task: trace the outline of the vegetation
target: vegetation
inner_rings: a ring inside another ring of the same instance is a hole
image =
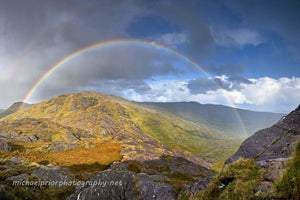
[[[213,181],[206,190],[190,198],[193,199],[205,199],[210,200],[220,199],[224,200],[239,199],[256,199],[255,192],[255,186],[263,180],[264,171],[258,168],[258,167],[253,159],[249,160],[243,160],[241,159],[225,167],[220,173]]]
[[[278,180],[276,181],[275,186],[275,191],[277,196],[280,197],[284,197],[288,199],[300,199],[300,140],[297,144],[292,158],[289,162],[285,172],[282,177]]]
[[[232,153],[236,151],[241,141],[237,141],[228,139],[225,140],[223,136],[197,124],[189,122],[171,114],[165,113],[158,109],[146,107],[143,105],[128,101],[117,97],[90,92],[83,92],[77,94],[63,95],[50,99],[13,114],[1,119],[2,122],[7,122],[7,126],[2,128],[2,131],[8,131],[8,124],[30,117],[42,121],[44,125],[34,125],[28,124],[25,126],[15,128],[13,131],[17,133],[22,132],[24,136],[28,136],[33,133],[39,136],[39,140],[46,141],[50,136],[51,141],[65,141],[67,144],[71,137],[66,137],[66,133],[70,132],[74,133],[78,137],[85,135],[89,137],[95,137],[99,139],[121,133],[125,133],[137,139],[144,139],[137,133],[141,131],[159,143],[181,151],[187,151],[197,155],[201,158],[213,162],[217,162],[215,169],[219,170],[222,164]],[[49,132],[57,133],[52,135]],[[49,128],[42,128],[47,126]]]
[[[0,158],[4,159],[8,159],[12,157],[16,157],[19,158],[24,157],[28,161],[46,165],[48,164],[70,168],[74,173],[89,172],[94,172],[101,171],[113,162],[118,161],[122,159],[122,155],[120,153],[122,149],[121,145],[117,143],[98,143],[95,148],[88,149],[86,148],[79,148],[72,150],[67,150],[59,152],[44,152],[36,150],[33,150],[29,152],[27,146],[23,144],[22,150],[16,150],[12,152],[0,152]],[[38,142],[34,144],[38,146]]]

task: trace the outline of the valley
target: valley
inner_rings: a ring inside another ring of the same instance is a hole
[[[64,94],[33,105],[27,105],[25,109],[20,109],[20,104],[14,109],[9,108],[11,113],[0,119],[0,156],[1,168],[0,181],[5,188],[9,188],[5,194],[14,198],[20,187],[12,188],[9,180],[37,180],[41,179],[49,181],[85,181],[90,180],[97,176],[106,177],[110,180],[118,179],[117,174],[123,174],[121,181],[136,185],[133,189],[126,191],[134,195],[139,194],[143,199],[149,194],[163,198],[168,195],[175,199],[194,198],[205,195],[213,196],[209,192],[218,179],[226,174],[227,168],[223,168],[224,162],[228,163],[239,159],[230,157],[239,153],[245,142],[241,145],[244,137],[237,137],[237,133],[228,134],[229,130],[224,131],[204,114],[200,119],[196,117],[195,104],[191,102],[193,109],[191,109],[189,103],[176,103],[178,111],[174,111],[174,104],[138,103],[114,96],[88,91],[79,93]],[[76,199],[79,194],[84,193],[89,194],[91,189],[88,185],[81,187],[55,187],[59,189],[48,187],[43,190],[33,187],[23,197],[35,199],[44,196],[50,199],[50,190],[54,199],[65,198]],[[256,120],[268,119],[261,123],[275,123],[280,114],[251,112],[241,110],[251,116],[257,116],[255,120],[245,122],[245,127],[252,127]],[[245,167],[257,170],[257,184],[266,172],[257,168],[256,163],[249,163],[245,160]],[[104,189],[97,187],[98,192],[104,197],[108,191],[114,191],[117,189],[112,187]],[[297,135],[298,128],[293,129],[291,124],[283,129]],[[298,113],[292,117],[282,118],[284,124],[292,118],[297,120]],[[257,159],[257,152],[242,158]],[[218,109],[220,116],[228,115],[228,107],[226,112],[222,113],[223,109]],[[288,132],[276,139],[276,142],[288,136]],[[290,156],[295,143],[286,150]],[[168,188],[165,190],[151,190],[154,188]],[[204,113],[202,109],[198,109],[199,113]],[[249,173],[247,170],[237,173]],[[232,124],[239,123],[233,119]],[[290,144],[295,139],[289,139]],[[236,168],[233,163],[234,170],[241,170]],[[65,171],[62,175],[59,171]],[[257,133],[249,138],[260,134]],[[262,142],[257,140],[256,144]],[[147,190],[142,192],[141,188]],[[221,116],[220,121],[224,120]],[[182,111],[185,107],[186,111]],[[299,123],[295,121],[291,123]],[[222,193],[221,189],[218,193]]]

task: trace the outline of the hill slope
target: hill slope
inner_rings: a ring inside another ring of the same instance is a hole
[[[85,131],[99,140],[104,138],[123,143],[125,147],[122,152],[124,155],[124,159],[137,159],[141,161],[149,159],[159,158],[163,154],[171,155],[176,154],[181,155],[181,153],[162,145],[175,143],[179,138],[188,143],[182,143],[180,146],[168,145],[182,151],[187,150],[192,146],[187,142],[192,142],[196,141],[204,147],[208,140],[214,141],[225,137],[217,133],[210,132],[205,128],[172,115],[168,115],[144,107],[138,104],[113,96],[105,95],[92,92],[82,92],[77,94],[61,95],[37,104],[1,119],[2,123],[6,123],[20,120],[25,118],[46,119],[50,120],[63,126],[80,129]],[[201,148],[205,151],[215,147],[213,145],[208,148]],[[200,151],[194,153],[202,153]]]
[[[251,135],[258,130],[266,127],[270,126],[280,119],[284,114],[279,113],[257,112],[246,110],[241,109],[237,109],[244,123],[247,134],[245,132],[241,124],[241,121],[238,116],[235,109],[231,107],[219,105],[206,104],[202,104],[195,102],[161,103],[145,102],[141,105],[146,105],[152,107],[150,108],[159,109],[167,113],[170,113],[189,121],[191,121],[197,124],[202,125],[213,128],[229,136],[236,138],[243,138],[247,137]]]
[[[17,102],[15,103],[8,108],[6,109],[0,110],[0,119],[13,113],[17,112],[20,108],[22,106],[23,102]],[[21,109],[23,109],[27,108],[31,106],[30,104],[24,103],[23,108]]]
[[[296,109],[269,128],[263,129],[258,131],[253,135],[244,141],[236,153],[228,159],[220,174],[216,176],[206,190],[198,193],[191,199],[215,199],[219,200],[240,199],[300,199],[300,134],[300,104]]]
[[[26,193],[21,192],[22,198],[35,199],[51,194],[53,198],[48,199],[62,199],[74,192],[75,198],[84,191],[92,195],[97,194],[96,199],[105,199],[108,194],[115,193],[121,200],[129,191],[135,197],[141,196],[147,200],[149,191],[151,197],[155,195],[159,199],[172,195],[173,199],[177,198],[185,187],[190,188],[190,184],[197,184],[199,180],[202,187],[206,187],[215,171],[207,169],[211,164],[189,153],[176,150],[162,144],[163,142],[173,143],[177,140],[205,142],[207,140],[213,141],[223,137],[217,133],[211,133],[205,128],[172,115],[164,114],[152,109],[146,108],[135,103],[117,97],[90,92],[83,92],[78,94],[63,95],[53,98],[7,116],[0,120],[0,167],[4,170],[0,172],[0,183],[5,189],[4,195],[12,197],[16,197],[20,190],[27,188]],[[81,181],[92,180],[97,177],[104,181],[108,178],[115,183],[122,181],[125,186],[120,187],[120,191],[110,187],[94,186],[56,188],[46,187],[12,187],[12,181],[24,177],[30,180],[41,180],[60,181],[64,180]],[[147,190],[147,194],[142,193],[141,189]],[[183,143],[183,147],[188,146],[187,142]],[[128,183],[133,183],[129,188]],[[100,189],[99,193],[94,191]]]
[[[296,109],[286,116],[281,119],[275,124],[269,128],[263,129],[257,132],[252,136],[245,140],[241,145],[238,151],[225,162],[230,163],[236,161],[241,157],[246,158],[256,158],[257,161],[262,160],[260,161],[266,160],[282,158],[291,157],[295,144],[300,138],[300,104]]]

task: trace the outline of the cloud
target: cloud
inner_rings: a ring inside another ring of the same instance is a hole
[[[228,0],[223,2],[223,4],[239,17],[243,21],[243,25],[249,27],[253,29],[262,31],[267,32],[271,32],[281,36],[286,46],[292,45],[294,50],[290,51],[292,57],[298,56],[300,42],[300,24],[297,19],[299,19],[300,15],[299,9],[300,3],[298,0],[292,0],[287,2],[278,0],[273,1],[247,0],[242,1],[236,0]],[[298,50],[295,50],[296,47]]]
[[[161,35],[155,37],[152,39],[150,37],[150,40],[153,40],[153,41],[158,43],[163,44],[174,49],[178,49],[176,48],[180,45],[184,45],[188,40],[187,35],[183,33],[169,33]]]
[[[179,26],[181,31],[184,32],[186,39],[186,43],[182,44],[184,49],[189,56],[198,61],[207,57],[212,54],[213,50],[213,38],[210,31],[208,26],[199,16],[199,7],[195,1],[183,1],[179,0],[175,1],[167,1],[151,1],[143,2],[143,4],[147,4],[153,14],[156,14],[166,19],[171,23]],[[201,6],[200,10],[203,8]]]
[[[251,80],[254,82],[251,84],[241,84],[242,87],[240,91],[244,94],[251,103],[249,104],[255,105],[259,108],[261,108],[279,111],[288,111],[284,109],[292,109],[299,104],[300,94],[300,78],[283,78],[275,79],[267,77],[256,79]]]
[[[221,87],[221,88],[229,91],[237,89],[239,90],[241,87],[241,83],[249,84],[251,81],[244,77],[243,74],[245,70],[244,66],[238,65],[234,65],[230,63],[223,64],[217,65],[213,63],[209,63],[205,68],[211,75],[215,75],[211,78],[205,77],[200,77],[193,79],[189,80],[187,86],[192,94],[205,93],[208,91],[216,90]]]
[[[245,67],[244,67],[241,65],[234,65],[230,63],[223,64],[217,65],[213,63],[209,63],[205,68],[209,73],[217,75],[221,75],[225,74],[230,76],[234,76],[243,74],[245,71]]]
[[[22,100],[35,83],[54,65],[63,58],[79,49],[98,42],[120,38],[130,38],[126,29],[138,18],[149,15],[157,15],[174,24],[178,24],[181,28],[178,32],[158,35],[156,39],[164,44],[174,48],[181,45],[197,59],[208,53],[212,42],[209,30],[205,24],[195,19],[197,12],[195,8],[187,16],[186,11],[194,6],[190,3],[186,4],[179,2],[164,7],[161,3],[128,1],[93,1],[85,2],[63,1],[44,1],[31,0],[27,1],[10,1],[1,4],[0,11],[1,15],[0,22],[0,68],[1,72],[0,79],[0,107],[8,107],[12,102]],[[86,56],[90,59],[77,59],[77,63],[72,63],[72,67],[64,67],[42,84],[48,84],[49,90],[39,91],[43,93],[49,92],[49,96],[66,91],[73,91],[77,87],[92,86],[96,81],[119,80],[145,81],[156,76],[180,75],[182,71],[174,67],[174,62],[181,62],[180,58],[169,55],[157,49],[133,48],[102,52],[101,55]]]
[[[192,92],[188,85],[192,80],[176,81],[160,81],[149,84],[150,90],[149,90],[143,94],[136,95],[133,99],[137,101],[162,101],[166,102],[171,101],[196,101],[202,103],[209,103],[233,106],[232,103],[241,108],[259,110],[278,112],[289,112],[299,105],[300,93],[300,78],[292,77],[294,78],[284,78],[274,79],[267,77],[262,78],[249,80],[250,83],[240,83],[239,89],[226,90],[210,85],[208,86],[206,93],[204,89],[201,93]],[[204,79],[199,79],[196,81],[202,81],[207,84]]]
[[[226,46],[230,47],[231,46],[235,46],[241,48],[242,48],[247,45],[250,45],[257,46],[263,43],[264,41],[263,37],[258,32],[244,28],[238,29],[226,29],[211,27],[211,32],[215,43],[222,46]]]

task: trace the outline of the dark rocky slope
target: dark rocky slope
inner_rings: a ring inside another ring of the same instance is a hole
[[[282,159],[291,157],[296,143],[300,138],[300,104],[296,109],[286,116],[282,117],[277,123],[269,128],[263,129],[257,132],[252,136],[245,140],[241,145],[237,152],[226,161],[225,164],[231,163],[241,158],[255,158],[257,162],[263,163],[263,161],[268,161],[276,159]]]

